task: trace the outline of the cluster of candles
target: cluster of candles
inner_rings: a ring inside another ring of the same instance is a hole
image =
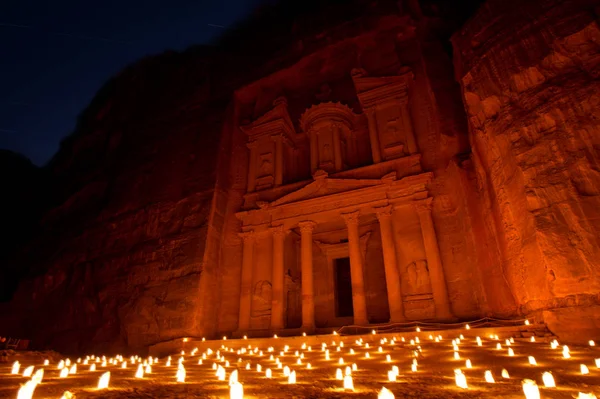
[[[341,382],[339,388],[348,391],[355,391],[353,375],[359,368],[357,361],[346,361],[342,355],[357,359],[357,351],[361,351],[364,359],[373,359],[380,363],[390,363],[390,368],[387,372],[388,383],[395,383],[400,375],[400,370],[389,353],[385,353],[384,346],[392,347],[400,341],[409,349],[412,356],[410,372],[416,373],[424,350],[419,336],[407,341],[404,337],[397,338],[392,336],[380,338],[378,347],[372,347],[362,338],[357,339],[347,349],[343,340],[334,337],[330,343],[322,342],[319,349],[314,349],[305,342],[295,351],[286,344],[277,351],[272,345],[262,351],[259,347],[248,345],[236,350],[222,343],[218,351],[209,348],[200,354],[197,347],[188,353],[181,351],[176,360],[169,356],[161,362],[158,358],[133,356],[126,358],[120,355],[110,358],[100,357],[93,355],[77,359],[74,363],[69,359],[60,360],[56,366],[51,366],[47,359],[43,366],[56,368],[59,378],[65,378],[78,373],[78,367],[93,372],[97,367],[126,369],[130,368],[135,369],[135,378],[141,379],[152,373],[153,366],[174,370],[175,382],[186,383],[186,369],[184,365],[211,367],[218,381],[228,381],[231,399],[242,399],[244,395],[244,386],[239,380],[242,367],[249,372],[253,370],[267,379],[272,379],[274,371],[281,374],[290,385],[296,384],[298,374],[302,368],[310,370],[313,366],[305,359],[309,357],[318,361],[318,357],[335,369],[335,379]],[[32,399],[37,385],[42,383],[44,376],[44,368],[35,369],[32,365],[21,371],[21,365],[17,360],[12,367],[11,374],[21,375],[30,379],[18,390],[17,399]],[[506,352],[508,357],[514,357],[513,338],[506,339],[503,346],[497,335],[490,335],[487,350]],[[461,346],[466,340],[462,334],[451,341],[453,360],[464,363],[464,369],[473,369],[472,360],[461,358]],[[525,399],[540,399],[540,392],[537,383],[531,379],[524,379],[521,383]],[[454,378],[456,386],[462,389],[469,389],[467,378],[462,368],[454,368]],[[111,371],[106,371],[100,375],[96,389],[100,390],[109,388],[111,375]],[[542,382],[545,388],[555,388],[556,384],[551,371],[541,372]],[[566,345],[562,346],[555,340],[550,343],[551,350],[561,350],[563,359],[571,359],[570,350]],[[378,399],[394,399],[394,394],[384,386],[378,393]],[[429,335],[428,341],[441,345],[447,345],[442,335]],[[496,383],[492,370],[484,370],[483,377],[486,383]],[[594,394],[579,392],[577,399],[595,399]],[[579,367],[580,374],[584,375],[590,372],[586,364],[581,363]],[[536,358],[527,355],[527,363],[532,366],[537,366]],[[477,347],[485,346],[483,340],[478,336],[473,340]],[[501,374],[502,379],[510,379],[507,369],[502,369]],[[60,399],[69,399],[74,396],[67,390]],[[594,360],[596,368],[600,368],[600,357]],[[227,368],[232,368],[227,379]],[[594,342],[590,341],[589,346],[595,346]],[[533,335],[529,341],[535,342]],[[289,363],[284,365],[283,358]],[[470,325],[464,326],[469,331]]]

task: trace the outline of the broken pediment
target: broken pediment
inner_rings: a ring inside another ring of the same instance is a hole
[[[284,196],[270,203],[269,206],[272,207],[326,196],[343,193],[384,184],[388,183],[389,175],[387,179],[339,179],[320,176],[312,182],[300,189]]]
[[[357,95],[364,110],[370,108],[380,103],[384,103],[393,99],[396,100],[406,101],[408,88],[414,77],[411,69],[407,67],[400,70],[398,76],[372,77],[368,77],[366,71],[359,69],[352,70],[352,75]]]

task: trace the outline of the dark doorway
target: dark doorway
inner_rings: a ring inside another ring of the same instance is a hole
[[[336,309],[336,317],[349,317],[353,316],[352,290],[350,266],[350,259],[346,257],[347,258],[339,258],[334,260],[335,287]]]

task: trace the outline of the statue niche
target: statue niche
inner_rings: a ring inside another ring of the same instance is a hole
[[[251,307],[252,311],[252,317],[255,318],[270,317],[271,313],[272,299],[272,287],[270,282],[265,280],[257,282],[254,287],[252,294],[252,303]]]
[[[426,260],[418,260],[411,263],[407,266],[407,270],[408,280],[410,287],[410,291],[406,294],[411,295],[431,294],[432,291],[430,281],[429,272]]]
[[[405,280],[403,285],[404,295],[405,316],[410,320],[416,320],[431,319],[435,317],[435,305],[434,305],[428,265],[426,260],[422,259],[409,263],[405,270]]]
[[[318,170],[323,170],[329,173],[335,173],[343,170],[347,168],[346,155],[346,147],[353,131],[356,117],[354,113],[345,105],[338,103],[327,102],[313,106],[307,110],[302,116],[300,121],[303,131],[307,134],[310,144],[311,172],[313,174]]]

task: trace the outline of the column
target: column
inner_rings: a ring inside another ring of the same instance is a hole
[[[317,136],[317,132],[311,129],[308,133],[310,145],[310,151],[311,173],[314,173],[318,168],[318,157]]]
[[[420,219],[421,228],[431,283],[433,298],[436,310],[436,319],[445,319],[454,319],[450,306],[446,282],[435,231],[431,214],[432,204],[432,198],[414,202],[413,203]]]
[[[253,230],[239,234],[243,241],[242,265],[240,291],[240,302],[238,328],[239,331],[248,331],[250,326],[251,306],[252,278],[254,243],[255,238]]]
[[[350,260],[351,278],[354,319],[354,324],[360,325],[364,325],[368,324],[365,293],[364,288],[364,283],[362,255],[360,248],[360,240],[358,228],[359,222],[359,211],[346,214],[342,214],[347,226],[348,232],[348,241]]]
[[[250,152],[248,168],[248,193],[253,192],[256,186],[256,147],[257,143],[255,141],[247,143],[247,147],[249,148]]]
[[[400,322],[405,321],[400,275],[397,263],[396,250],[394,240],[394,234],[392,226],[392,206],[388,205],[387,207],[375,208],[380,227],[382,244],[384,265],[389,308],[390,312],[390,322]]]
[[[409,154],[414,154],[418,152],[417,146],[415,138],[409,109],[407,101],[403,101],[400,106],[401,110],[401,115],[406,144],[407,149]]]
[[[367,116],[368,122],[368,126],[371,146],[373,161],[373,163],[377,163],[381,162],[381,153],[379,139],[378,134],[377,123],[375,113],[375,109],[372,108],[365,110]]]
[[[332,124],[333,132],[333,137],[334,143],[333,141],[334,151],[334,161],[335,171],[342,171],[342,156],[341,152],[340,133],[340,128],[338,124]]]
[[[272,297],[271,320],[271,330],[279,330],[285,327],[284,321],[285,287],[284,249],[284,242],[287,231],[285,231],[282,225],[270,228],[273,238],[273,257],[272,280]]]
[[[301,232],[301,270],[302,276],[301,280],[302,302],[302,328],[306,331],[311,331],[315,328],[314,305],[314,293],[313,270],[312,245],[312,233],[316,224],[311,221],[304,221],[299,223],[299,227]]]
[[[282,185],[283,181],[283,138],[281,135],[272,136],[272,139],[275,143],[275,151],[274,155],[275,159],[275,173],[274,186],[278,186]]]

